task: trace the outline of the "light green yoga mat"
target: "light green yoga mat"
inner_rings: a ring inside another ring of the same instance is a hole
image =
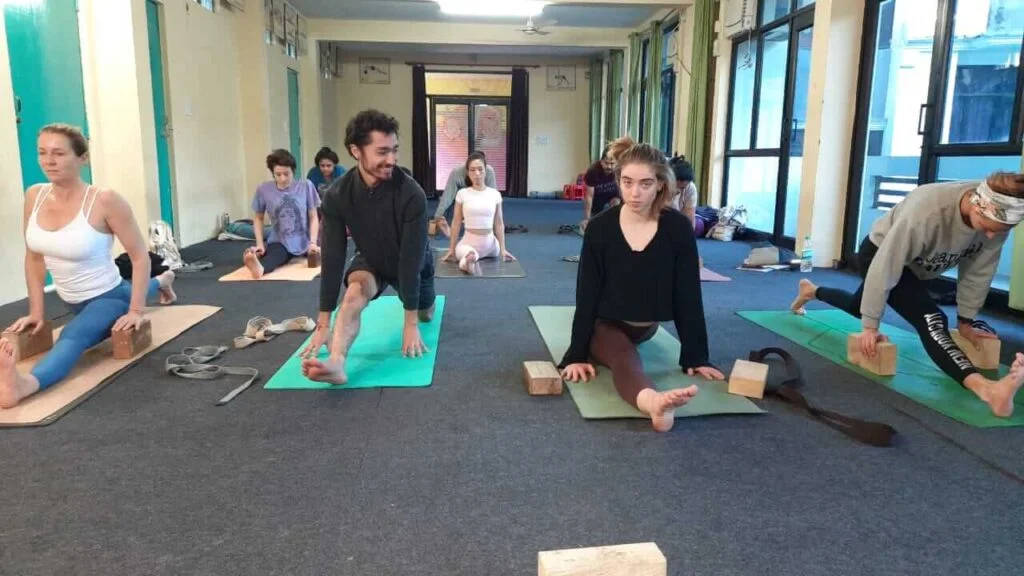
[[[859,320],[840,310],[808,310],[806,316],[796,315],[789,311],[738,311],[740,316],[790,340],[836,363],[844,366],[961,423],[980,428],[1024,426],[1024,407],[1020,393],[1016,401],[1017,408],[1011,418],[999,418],[991,414],[990,407],[945,374],[929,359],[917,334],[884,324],[880,330],[898,347],[897,372],[896,376],[880,376],[846,362],[847,335],[861,331]],[[1008,367],[1002,366],[999,373],[1005,374]]]
[[[445,303],[445,296],[437,295],[434,315],[431,322],[419,324],[422,338],[428,350],[426,354],[418,358],[406,358],[402,356],[402,324],[404,320],[404,310],[398,296],[383,296],[371,302],[362,315],[360,332],[353,345],[346,360],[346,372],[350,380],[345,386],[339,386],[309,380],[301,374],[301,353],[312,337],[308,338],[269,380],[265,385],[264,389],[339,389],[385,387],[422,387],[431,385]],[[319,358],[328,358],[327,350],[322,348]]]
[[[716,414],[754,414],[764,412],[746,397],[729,394],[727,383],[684,375],[678,364],[679,342],[660,327],[655,336],[638,347],[644,366],[645,373],[649,375],[659,390],[679,389],[696,383],[700,390],[692,400],[675,412],[676,418]],[[608,368],[597,366],[597,378],[589,382],[565,383],[581,415],[587,419],[635,418],[650,418],[623,400],[616,391]],[[559,363],[569,345],[574,306],[531,306],[529,310],[555,363]]]

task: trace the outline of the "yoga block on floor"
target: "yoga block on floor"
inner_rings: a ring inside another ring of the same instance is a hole
[[[112,343],[112,354],[115,359],[130,359],[138,354],[152,343],[152,329],[150,320],[144,317],[138,330],[116,331],[112,333],[111,337]]]
[[[428,235],[431,236],[435,236],[437,231],[437,225],[435,221],[430,221],[428,225]]]
[[[51,349],[54,343],[52,325],[48,320],[44,320],[38,332],[33,335],[29,329],[23,332],[14,332],[4,331],[1,338],[12,343],[14,350],[14,355],[15,362],[43,353]]]
[[[655,543],[639,543],[634,544],[550,551],[543,551],[538,554],[538,576],[667,576],[667,560]]]
[[[523,378],[525,387],[530,395],[558,395],[562,394],[563,388],[563,382],[560,373],[557,368],[553,363],[544,361],[528,361],[523,363]]]
[[[763,398],[769,366],[766,364],[737,359],[729,378],[728,393],[740,395],[752,398]]]
[[[977,349],[969,341],[962,337],[957,329],[952,329],[950,333],[955,343],[967,356],[970,361],[977,367],[984,370],[993,370],[999,368],[1001,345],[1001,341],[997,338],[990,338],[978,339],[982,345],[981,351]]]
[[[876,354],[874,358],[864,357],[860,349],[858,338],[858,334],[849,334],[847,344],[847,360],[851,363],[878,375],[891,376],[896,374],[897,360],[897,346],[891,342],[878,342],[876,346]]]
[[[317,268],[321,266],[321,260],[320,253],[308,252],[307,255],[307,266],[310,268]]]

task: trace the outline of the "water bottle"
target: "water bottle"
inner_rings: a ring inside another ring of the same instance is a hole
[[[801,254],[800,271],[805,273],[811,271],[813,267],[813,250],[810,236],[809,235],[804,238]]]

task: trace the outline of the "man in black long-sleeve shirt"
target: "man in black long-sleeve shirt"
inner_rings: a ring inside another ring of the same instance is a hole
[[[426,197],[418,183],[402,169],[396,169],[398,154],[398,123],[394,118],[376,110],[365,110],[354,117],[347,126],[345,144],[358,166],[334,182],[324,194],[321,286],[318,325],[310,344],[304,351],[303,373],[311,379],[338,384],[346,384],[345,361],[348,351],[359,331],[361,312],[390,285],[395,286],[405,310],[403,329],[403,356],[420,356],[426,351],[417,322],[431,320],[434,310],[434,268],[427,237]],[[347,246],[346,225],[358,247],[348,270],[344,270]],[[337,306],[343,280],[346,288],[332,335],[329,317]],[[331,333],[330,358],[325,362],[316,358],[317,353]]]

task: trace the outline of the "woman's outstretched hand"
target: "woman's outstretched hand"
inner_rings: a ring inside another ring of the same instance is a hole
[[[574,383],[580,381],[587,382],[596,376],[596,371],[593,365],[588,363],[575,363],[569,365],[562,371],[561,375],[563,379]]]
[[[686,372],[689,376],[701,375],[708,380],[724,380],[725,378],[721,372],[715,368],[710,366],[702,366],[700,367],[687,369]]]

